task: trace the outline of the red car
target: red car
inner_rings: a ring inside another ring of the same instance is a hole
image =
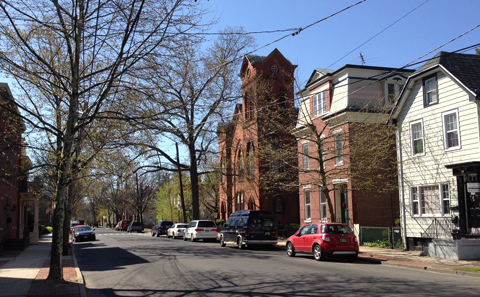
[[[128,227],[131,222],[130,220],[121,220],[118,224],[116,228],[116,231],[127,231]]]
[[[287,255],[291,257],[298,253],[312,253],[316,261],[323,260],[329,256],[346,256],[350,261],[354,261],[358,258],[359,247],[357,239],[352,230],[346,224],[336,223],[311,223],[302,227],[293,235],[288,238],[286,246]]]

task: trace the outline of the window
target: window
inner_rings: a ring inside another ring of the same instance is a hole
[[[317,94],[313,97],[313,116],[316,117],[326,112],[326,91],[324,91]]]
[[[436,185],[420,186],[411,188],[411,195],[412,215],[417,216],[441,216],[450,214],[450,190],[448,184],[434,184]]]
[[[305,220],[311,220],[311,211],[310,194],[310,190],[306,190],[304,191],[305,209]]]
[[[327,222],[327,203],[325,194],[322,192],[320,192],[320,218],[322,222]]]
[[[335,135],[335,165],[343,165],[343,145],[342,134],[338,133],[340,134]]]
[[[300,229],[299,232],[300,235],[304,235],[309,234],[311,226],[312,225],[306,225]]]
[[[445,185],[442,185],[442,194],[443,214],[446,214],[450,213],[450,193],[449,188],[447,184],[443,184]]]
[[[442,113],[443,126],[444,136],[444,144],[446,150],[452,149],[456,149],[460,148],[460,138],[458,118],[458,110],[454,110],[456,111]]]
[[[243,193],[238,193],[237,196],[236,206],[236,210],[243,210],[244,208],[244,200]]]
[[[325,169],[325,154],[324,145],[324,141],[325,140],[321,139],[321,142],[319,146],[319,156],[321,156],[321,164],[323,164],[323,169]],[[319,164],[319,169],[321,169],[320,166],[320,161]]]
[[[244,175],[244,164],[243,155],[241,151],[240,150],[238,161],[238,171],[239,181],[243,181]]]
[[[275,210],[275,212],[281,213],[283,210],[282,203],[281,199],[277,197],[275,200],[274,206]]]
[[[249,143],[249,147],[247,159],[248,165],[248,177],[251,181],[254,178],[255,174],[255,165],[254,152],[253,143]]]
[[[318,225],[314,224],[310,226],[312,227],[311,228],[309,234],[318,234]]]
[[[308,149],[309,144],[308,143],[304,143],[303,146],[303,169],[308,170],[309,168],[309,147]]]
[[[412,188],[412,214],[414,215],[418,215],[419,213],[419,208],[418,203],[419,205],[419,200],[417,188]]]
[[[386,86],[386,101],[387,105],[393,105],[398,97],[403,87],[403,85],[402,84],[392,83],[387,83]]]
[[[423,128],[423,124],[422,120],[417,122],[411,123],[411,132],[412,150],[412,154],[413,156],[417,155],[424,154],[424,143]]]
[[[438,99],[437,82],[436,76],[435,76],[424,79],[423,83],[424,97],[424,103],[425,107],[434,104],[438,103]]]

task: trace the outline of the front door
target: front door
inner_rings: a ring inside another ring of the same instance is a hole
[[[339,185],[335,185],[335,206],[336,222],[348,224],[349,222],[348,196],[347,188],[347,184],[337,184]]]
[[[474,193],[472,196],[472,193],[467,192],[466,206],[467,214],[467,221],[469,232],[470,233],[480,233],[480,193]]]

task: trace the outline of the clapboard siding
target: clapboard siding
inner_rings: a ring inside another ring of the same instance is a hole
[[[427,229],[435,219],[443,220],[445,224],[449,224],[450,214],[447,214],[443,217],[434,216],[416,217],[411,214],[411,187],[448,183],[450,187],[451,206],[458,205],[456,181],[452,174],[452,170],[446,169],[444,165],[474,161],[480,161],[478,107],[474,102],[469,101],[469,96],[464,89],[442,72],[437,72],[438,94],[439,103],[428,107],[424,107],[423,98],[422,79],[416,81],[401,111],[397,120],[401,130],[403,175],[404,179],[404,194],[406,210],[407,237],[423,237]],[[458,110],[461,149],[446,151],[444,145],[444,132],[442,120],[442,112]],[[410,123],[421,119],[423,123],[425,144],[425,156],[412,156],[412,151],[410,127]],[[446,234],[438,234],[442,236]]]

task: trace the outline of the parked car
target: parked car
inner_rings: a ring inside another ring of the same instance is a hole
[[[72,241],[75,242],[91,240],[94,241],[96,240],[94,229],[87,225],[77,225],[76,227],[75,225],[72,235]]]
[[[129,220],[121,220],[118,224],[116,228],[117,231],[125,231],[127,230],[129,225],[132,222]]]
[[[183,235],[185,231],[185,228],[189,225],[185,223],[179,223],[172,225],[167,231],[167,236],[168,238],[173,237],[171,238],[175,239],[179,237],[183,237]]]
[[[345,224],[337,223],[311,223],[302,227],[293,235],[289,237],[286,243],[286,247],[287,255],[291,257],[298,253],[312,253],[316,261],[323,260],[329,256],[346,256],[349,260],[354,261],[357,259],[359,250],[358,240],[349,226]]]
[[[142,233],[143,231],[143,226],[141,222],[132,222],[128,225],[127,229],[127,233],[133,232]]]
[[[278,232],[276,223],[273,214],[268,211],[244,210],[234,212],[230,215],[226,223],[223,225],[220,236],[220,244],[223,248],[228,243],[236,244],[240,249],[245,245],[263,245],[272,246],[277,243]]]
[[[152,236],[156,235],[158,237],[161,235],[165,235],[167,234],[167,230],[174,224],[172,221],[166,220],[158,220],[152,227]]]
[[[82,224],[81,224],[77,221],[71,221],[70,228],[70,233],[74,233],[73,232],[75,226],[84,225]]]
[[[217,228],[214,222],[210,220],[192,220],[188,225],[183,235],[183,239],[185,242],[188,238],[192,242],[199,239],[207,240],[205,239],[213,240],[217,240]]]

